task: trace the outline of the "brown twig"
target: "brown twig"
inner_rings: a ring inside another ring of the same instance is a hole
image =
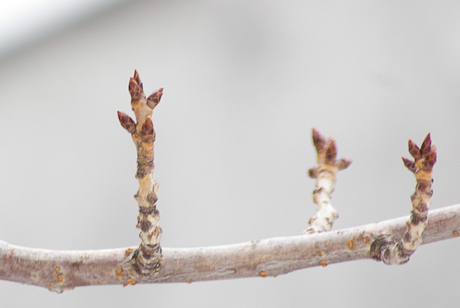
[[[309,234],[323,232],[331,230],[334,222],[338,217],[338,213],[334,207],[330,203],[336,180],[336,173],[340,170],[346,169],[353,161],[350,159],[343,159],[337,160],[337,149],[335,141],[332,137],[327,139],[318,132],[314,127],[312,131],[313,140],[317,153],[317,157],[318,167],[311,168],[308,172],[309,176],[316,179],[315,189],[313,192],[313,200],[317,205],[317,213],[309,221],[310,227],[303,232],[305,234]]]
[[[140,235],[141,243],[138,249],[135,249],[126,254],[126,263],[124,268],[126,279],[126,283],[132,283],[143,279],[144,276],[150,276],[158,274],[162,253],[160,242],[162,232],[158,222],[160,217],[159,212],[156,207],[158,185],[155,181],[154,174],[154,162],[153,164],[155,133],[151,117],[152,111],[160,101],[163,93],[163,88],[159,89],[147,98],[144,93],[142,83],[136,70],[133,77],[129,80],[129,90],[131,97],[131,105],[136,117],[137,123],[126,114],[122,112],[118,111],[118,117],[121,124],[131,135],[137,150],[137,168],[136,177],[139,182],[139,189],[135,196],[139,206],[138,222],[136,227],[141,229]]]
[[[424,231],[428,222],[428,213],[431,202],[433,191],[431,187],[433,182],[432,176],[433,168],[437,157],[436,146],[432,144],[430,134],[428,134],[422,144],[421,149],[411,140],[409,140],[409,151],[414,160],[412,161],[403,157],[402,159],[404,164],[410,171],[414,173],[416,180],[416,188],[414,193],[411,197],[413,208],[409,221],[406,222],[407,228],[406,232],[401,240],[396,240],[394,236],[386,234],[379,236],[373,244],[372,249],[375,259],[391,265],[403,264],[409,261],[410,257],[424,241]]]

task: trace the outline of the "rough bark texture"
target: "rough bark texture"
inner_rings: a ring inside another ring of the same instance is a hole
[[[137,150],[137,168],[136,177],[139,182],[139,190],[134,196],[139,205],[139,209],[138,222],[136,227],[141,229],[140,235],[141,243],[138,249],[131,249],[126,255],[126,261],[123,268],[125,273],[124,276],[126,283],[134,283],[152,275],[158,274],[160,265],[162,252],[160,245],[162,232],[158,222],[160,217],[159,212],[156,207],[158,185],[155,180],[153,172],[155,167],[153,162],[155,134],[153,124],[151,119],[152,111],[160,101],[164,89],[162,88],[155,92],[147,98],[144,93],[142,83],[136,70],[133,77],[129,80],[129,90],[131,97],[131,105],[136,117],[137,123],[124,113],[118,110],[118,117],[122,126],[131,134]]]
[[[305,234],[310,234],[329,231],[331,230],[335,221],[338,217],[338,213],[331,203],[332,194],[335,188],[336,176],[337,172],[348,167],[353,161],[349,159],[343,159],[337,160],[337,149],[335,141],[332,137],[327,139],[321,135],[319,131],[313,128],[312,133],[313,140],[317,153],[317,159],[318,167],[311,168],[308,172],[309,176],[316,179],[315,189],[313,192],[313,200],[317,207],[317,213],[309,221],[310,227],[303,232]]]
[[[300,236],[274,238],[224,246],[193,248],[164,248],[162,261],[158,275],[145,278],[140,283],[192,282],[209,280],[275,276],[288,273],[292,271],[315,266],[325,266],[329,264],[362,259],[370,259],[374,257],[371,247],[373,242],[382,234],[390,234],[400,239],[406,231],[405,221],[410,217],[406,217],[342,230]],[[127,252],[136,250],[136,247],[107,250],[81,251],[57,251],[19,247],[0,241],[0,279],[44,287],[57,292],[72,289],[79,286],[121,284],[119,285],[136,284],[134,280],[126,281],[123,266]],[[460,228],[460,204],[432,211],[429,215],[429,222],[424,233],[424,244],[458,237]]]

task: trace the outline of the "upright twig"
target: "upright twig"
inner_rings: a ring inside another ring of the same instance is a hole
[[[118,111],[118,117],[122,126],[130,133],[137,149],[137,168],[136,177],[139,182],[139,191],[134,195],[139,205],[138,223],[136,227],[141,229],[140,235],[141,243],[138,249],[134,250],[127,250],[126,254],[127,264],[131,265],[138,276],[135,280],[133,276],[126,273],[128,283],[133,283],[145,276],[149,276],[156,275],[159,270],[162,253],[160,242],[162,232],[158,222],[160,217],[159,212],[156,207],[158,185],[155,181],[154,174],[154,162],[153,164],[155,133],[151,117],[152,111],[160,101],[164,89],[162,88],[155,92],[147,98],[144,93],[142,83],[136,70],[133,77],[129,80],[129,90],[131,97],[131,105],[136,117],[137,123],[123,112]],[[125,267],[125,271],[129,272],[129,268]]]
[[[396,240],[390,235],[382,235],[377,238],[372,245],[372,250],[374,254],[374,258],[382,261],[386,264],[395,265],[403,264],[409,261],[410,257],[423,242],[424,238],[424,231],[428,222],[428,213],[431,202],[433,191],[431,187],[433,182],[432,174],[434,165],[437,157],[436,146],[432,144],[430,134],[428,134],[422,144],[421,149],[411,140],[409,140],[409,151],[414,161],[402,157],[403,163],[410,171],[414,173],[416,180],[416,186],[414,194],[411,197],[413,208],[409,221],[406,222],[407,230],[401,240]]]
[[[308,172],[310,177],[316,179],[315,191],[313,191],[313,200],[317,207],[317,213],[309,221],[310,227],[302,233],[309,234],[323,232],[331,230],[334,222],[338,217],[338,213],[331,203],[332,194],[335,188],[336,174],[339,170],[346,169],[353,161],[349,159],[343,159],[337,160],[337,149],[335,141],[332,137],[327,139],[318,132],[314,127],[312,131],[313,142],[317,152],[317,159],[318,167],[311,168]]]

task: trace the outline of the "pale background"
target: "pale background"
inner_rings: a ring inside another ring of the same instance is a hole
[[[349,169],[339,173],[333,203],[341,214],[333,229],[346,228],[408,215],[415,183],[412,175],[404,168],[400,156],[408,156],[406,141],[410,138],[420,144],[429,131],[438,147],[438,162],[435,168],[433,209],[460,202],[458,189],[460,110],[460,1],[203,1],[109,1],[74,15],[59,14],[56,22],[40,29],[38,22],[21,34],[4,36],[0,47],[0,239],[16,245],[54,249],[93,249],[126,247],[138,244],[137,205],[133,197],[137,189],[135,148],[128,133],[118,123],[116,109],[131,114],[127,81],[138,68],[147,95],[164,85],[164,97],[152,116],[157,134],[155,159],[164,247],[193,247],[235,243],[270,237],[298,235],[305,229],[315,209],[310,197],[315,183],[304,174],[316,161],[310,135],[312,126],[336,138],[340,157],[350,157],[355,161]],[[180,284],[83,287],[59,295],[42,288],[0,281],[1,307],[421,307],[457,307],[460,300],[460,243],[454,239],[421,247],[406,266],[392,267],[368,260],[308,269],[273,278],[260,278]],[[32,19],[16,18],[25,24]],[[62,4],[49,4],[50,10]]]

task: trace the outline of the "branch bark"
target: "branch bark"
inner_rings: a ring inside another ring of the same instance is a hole
[[[400,239],[406,231],[406,221],[410,218],[406,216],[400,218],[353,228],[315,234],[273,238],[223,246],[191,248],[164,248],[161,266],[158,275],[145,278],[139,283],[154,283],[187,282],[254,277],[278,276],[296,270],[317,266],[362,259],[372,259],[371,245],[381,234],[389,234]],[[122,268],[125,256],[138,247],[123,248],[107,250],[77,251],[58,251],[20,247],[0,241],[0,279],[48,288],[53,291],[60,292],[80,286],[126,284]],[[431,211],[428,218],[429,222],[424,232],[424,244],[458,237],[460,229],[460,204]]]

